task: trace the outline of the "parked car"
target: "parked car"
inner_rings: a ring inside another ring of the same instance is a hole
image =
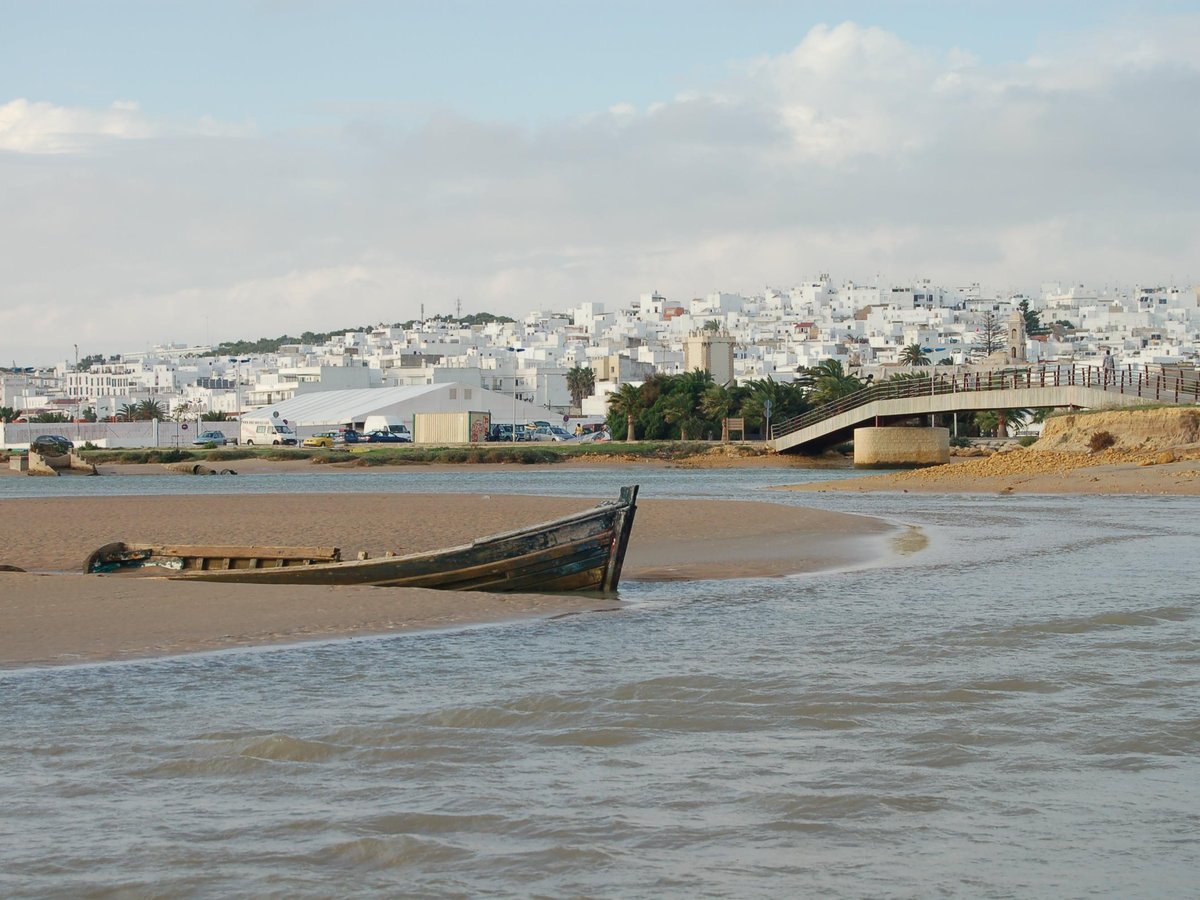
[[[575,439],[580,442],[607,442],[612,440],[611,435],[607,430],[601,430],[597,431],[588,431],[581,435]]]
[[[332,449],[334,446],[342,441],[342,437],[340,433],[335,431],[329,431],[315,434],[303,440],[303,447]]]
[[[30,449],[35,452],[47,455],[62,455],[71,452],[74,448],[73,442],[60,435],[40,435],[30,442]]]
[[[496,442],[514,442],[514,436],[513,432],[514,427],[510,424],[498,424],[492,426],[488,440]],[[531,440],[531,433],[523,424],[516,426],[516,433],[515,440],[519,442]]]
[[[192,443],[197,446],[203,446],[211,443],[223,447],[228,443],[228,439],[222,431],[207,431],[198,434]]]
[[[353,429],[345,429],[339,433],[343,442],[349,444],[363,442],[367,439],[361,433]]]
[[[411,437],[390,431],[381,429],[368,433],[363,440],[368,443],[411,443]]]
[[[575,436],[559,426],[547,426],[543,427],[537,427],[530,432],[530,439],[536,441],[554,441],[558,442],[575,440]]]

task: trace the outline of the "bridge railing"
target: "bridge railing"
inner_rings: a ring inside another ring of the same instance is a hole
[[[1047,365],[976,372],[957,373],[919,372],[929,377],[900,378],[873,384],[800,415],[772,424],[771,438],[778,438],[873,402],[968,392],[981,392],[1040,387],[1082,386],[1159,401],[1178,403],[1200,403],[1200,374],[1195,370],[1160,366],[1128,365],[1115,370],[1093,365],[1051,364]]]

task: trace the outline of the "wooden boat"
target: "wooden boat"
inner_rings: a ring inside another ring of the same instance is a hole
[[[155,566],[177,571],[173,578],[237,583],[404,586],[502,592],[613,592],[617,587],[635,513],[638,486],[623,487],[618,500],[534,526],[478,539],[470,544],[429,552],[342,560],[339,548],[319,548],[166,546],[123,543],[107,544],[91,554],[84,563],[85,573],[104,573]]]

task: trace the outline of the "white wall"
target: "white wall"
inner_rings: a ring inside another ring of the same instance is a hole
[[[199,431],[220,430],[230,439],[238,437],[239,427],[238,422],[200,422],[191,421],[182,424],[169,421],[143,421],[139,422],[97,423],[14,423],[0,424],[0,447],[7,449],[25,449],[33,438],[45,434],[62,435],[80,446],[89,441],[97,446],[111,448],[153,448],[190,447]]]

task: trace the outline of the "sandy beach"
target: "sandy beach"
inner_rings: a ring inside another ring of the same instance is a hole
[[[590,507],[596,500],[461,494],[326,494],[14,499],[5,502],[7,526],[0,563],[25,569],[26,573],[0,573],[0,665],[13,666],[133,658],[237,646],[279,643],[560,615],[615,608],[616,600],[592,597],[461,593],[408,589],[251,586],[171,582],[160,577],[76,574],[88,553],[111,540],[212,544],[271,544],[337,546],[350,556],[358,550],[412,552],[453,545]],[[624,580],[720,578],[785,575],[856,564],[876,557],[892,526],[871,518],[757,502],[641,500],[624,572]]]
[[[1138,454],[1111,452],[1090,455],[1018,449],[983,458],[954,460],[947,465],[887,473],[837,481],[809,483],[788,488],[796,491],[864,492],[887,491],[940,493],[980,493],[1200,495],[1200,458],[1179,458],[1179,454],[1157,452]]]

